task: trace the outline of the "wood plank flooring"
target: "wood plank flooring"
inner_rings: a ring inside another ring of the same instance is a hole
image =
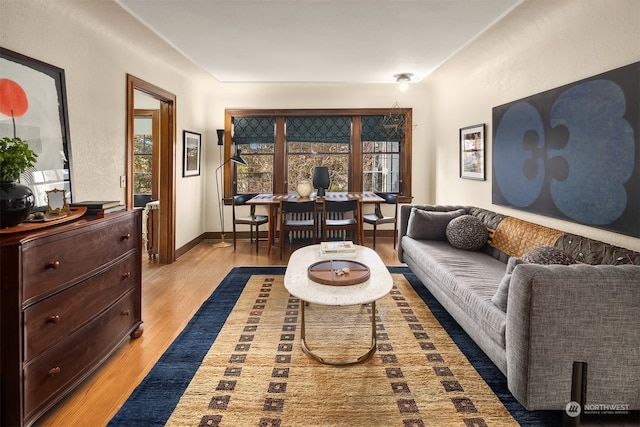
[[[182,256],[172,265],[160,265],[143,254],[142,314],[144,333],[141,338],[125,342],[97,371],[83,382],[76,390],[48,412],[36,425],[56,427],[90,426],[94,427],[106,425],[135,388],[139,384],[198,309],[232,268],[236,266],[277,266],[286,265],[288,255],[281,261],[277,245],[268,256],[265,242],[261,242],[259,254],[255,254],[255,245],[247,240],[238,240],[238,247],[234,253],[233,247],[221,248],[212,248],[213,241],[204,241]],[[391,237],[377,237],[376,250],[386,265],[400,265]],[[365,244],[371,248],[371,238],[367,238]]]

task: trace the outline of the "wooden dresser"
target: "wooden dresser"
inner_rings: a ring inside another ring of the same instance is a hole
[[[1,378],[0,385],[0,426],[30,425],[72,390],[106,360],[130,334],[133,339],[141,336],[141,209],[114,213],[103,218],[85,216],[73,222],[17,234],[4,234],[0,236],[0,276],[1,280],[0,357]]]

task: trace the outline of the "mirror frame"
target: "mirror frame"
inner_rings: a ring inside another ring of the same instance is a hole
[[[66,196],[65,190],[59,189],[55,189],[46,191],[47,201],[46,217],[55,216],[65,216],[70,214],[71,212]],[[56,203],[52,206],[52,199]],[[59,196],[58,193],[62,193]]]

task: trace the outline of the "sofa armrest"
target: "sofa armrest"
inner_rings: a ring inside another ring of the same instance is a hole
[[[640,335],[640,266],[580,265],[565,266],[551,265],[521,264],[516,267],[511,278],[507,303],[506,348],[508,385],[511,392],[528,410],[545,409],[563,409],[570,400],[572,367],[574,361],[587,362],[587,403],[614,404],[629,404],[633,410],[640,408]]]
[[[409,218],[412,208],[415,208],[429,211],[444,212],[452,211],[462,209],[469,209],[464,206],[436,205],[425,205],[409,204],[409,205],[400,205],[400,217],[398,241],[398,258],[400,262],[404,262],[403,258],[402,237],[406,235]]]

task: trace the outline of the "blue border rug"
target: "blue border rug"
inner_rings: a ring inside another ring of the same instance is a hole
[[[113,418],[108,425],[113,427],[144,426],[161,426],[166,423],[217,336],[249,279],[253,275],[283,275],[286,267],[235,267],[225,278],[212,294],[202,305],[198,311]],[[403,274],[461,350],[515,419],[523,426],[562,426],[562,411],[528,411],[519,404],[507,389],[506,378],[437,301],[407,267],[388,267],[391,274]]]

